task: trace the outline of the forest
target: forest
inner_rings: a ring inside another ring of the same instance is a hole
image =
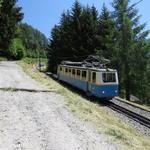
[[[66,11],[67,12],[62,13],[61,18],[59,24],[54,27],[51,33],[48,49],[49,67],[49,71],[56,72],[57,65],[63,60],[77,61],[81,61],[91,54],[96,54],[100,56],[100,58],[104,57],[111,61],[111,67],[117,69],[119,74],[120,91],[120,95],[125,98],[129,100],[131,95],[133,95],[137,97],[144,102],[148,103],[150,99],[150,47],[150,43],[147,38],[149,33],[145,28],[146,24],[139,24],[140,16],[136,8],[136,4],[131,5],[129,0],[113,0],[112,4],[114,11],[110,12],[104,4],[100,14],[99,14],[95,6],[82,6],[77,0],[73,5],[71,9]]]
[[[0,4],[0,49],[2,52],[2,49],[9,59],[20,59],[26,57],[36,58],[37,57],[46,57],[46,49],[48,42],[48,41],[45,35],[36,29],[26,23],[22,23],[21,21],[22,21],[24,15],[22,12],[22,8],[17,6],[17,4],[16,6],[17,0],[2,0]]]
[[[150,103],[150,40],[148,39],[149,31],[145,29],[146,24],[140,24],[140,15],[136,7],[137,3],[133,4],[131,0],[112,0],[113,11],[110,11],[104,3],[100,13],[95,6],[83,6],[77,1],[74,2],[71,9],[62,13],[59,24],[55,25],[50,34],[49,41],[44,34],[26,23],[21,23],[24,15],[21,7],[17,6],[17,0],[0,0],[0,54],[3,53],[10,59],[21,59],[25,57],[36,58],[41,57],[48,58],[48,71],[56,73],[57,66],[62,60],[81,61],[89,55],[98,55],[102,58],[110,59],[109,67],[114,68],[118,70],[120,87],[120,96],[130,100],[131,95],[135,96],[143,103]]]

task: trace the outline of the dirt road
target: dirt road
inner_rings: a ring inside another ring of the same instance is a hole
[[[43,90],[43,87],[41,86],[23,72],[21,68],[14,62],[0,62],[0,119],[0,150],[115,150],[118,148],[111,144],[94,130],[91,126],[79,120],[69,112],[65,108],[62,102],[63,98],[62,96],[52,92],[48,93],[42,92],[38,92],[39,90]],[[38,90],[36,92],[18,91],[5,91],[4,88],[32,89]]]

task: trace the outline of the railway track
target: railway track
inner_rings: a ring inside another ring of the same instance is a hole
[[[121,113],[126,116],[137,122],[146,127],[150,129],[150,119],[149,118],[142,115],[138,113],[133,111],[133,110],[128,109],[115,103],[112,101],[111,102],[110,100],[109,105],[108,107],[120,113]],[[128,105],[130,105],[129,102]],[[150,112],[148,111],[147,111],[148,113]],[[134,106],[133,104],[132,107]],[[137,110],[137,105],[136,108]],[[145,109],[144,111],[146,112]],[[139,109],[141,109],[140,107]]]
[[[115,103],[112,99],[112,101],[109,101],[108,107],[115,111],[116,111],[126,116],[146,127],[150,129],[150,115],[150,111],[146,110],[134,105],[127,102],[121,101],[119,101],[119,98],[113,98],[120,103],[122,103],[122,105],[121,107],[120,105]],[[125,104],[131,107],[131,106],[139,110],[136,112],[133,111],[133,109],[125,108],[123,105],[125,105]],[[57,75],[50,73],[46,73],[46,75],[50,76],[55,79],[57,80]],[[137,112],[141,112],[142,111],[143,113],[143,110],[145,115],[145,113],[149,113],[148,115],[149,117],[144,117],[146,116],[139,114],[141,113],[137,113]]]
[[[150,114],[150,110],[146,109],[143,108],[133,104],[126,101],[121,100],[121,98],[117,97],[115,97],[115,100],[119,101],[119,102],[129,105],[142,111],[144,111]]]

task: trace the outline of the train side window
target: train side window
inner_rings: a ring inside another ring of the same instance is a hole
[[[75,76],[75,69],[72,70],[72,75]]]
[[[69,75],[71,75],[71,69],[69,69]]]
[[[63,74],[65,74],[65,68],[63,66]]]
[[[107,82],[107,77],[106,73],[103,73],[102,76],[103,82]]]
[[[61,71],[63,74],[63,68],[62,66],[62,71]]]
[[[62,67],[60,67],[60,72],[62,72]]]
[[[92,83],[96,83],[96,72],[93,72],[92,75]]]
[[[68,72],[68,68],[65,69],[66,75]]]
[[[86,71],[82,71],[82,79],[84,79],[85,81],[87,73]]]

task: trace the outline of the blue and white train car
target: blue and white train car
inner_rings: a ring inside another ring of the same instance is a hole
[[[58,76],[58,79],[63,81],[84,91],[89,95],[91,96],[95,96],[101,98],[107,98],[109,99],[113,97],[118,96],[118,75],[116,70],[110,69],[105,69],[93,68],[83,67],[73,66],[63,65],[59,65],[58,68],[57,72]]]

